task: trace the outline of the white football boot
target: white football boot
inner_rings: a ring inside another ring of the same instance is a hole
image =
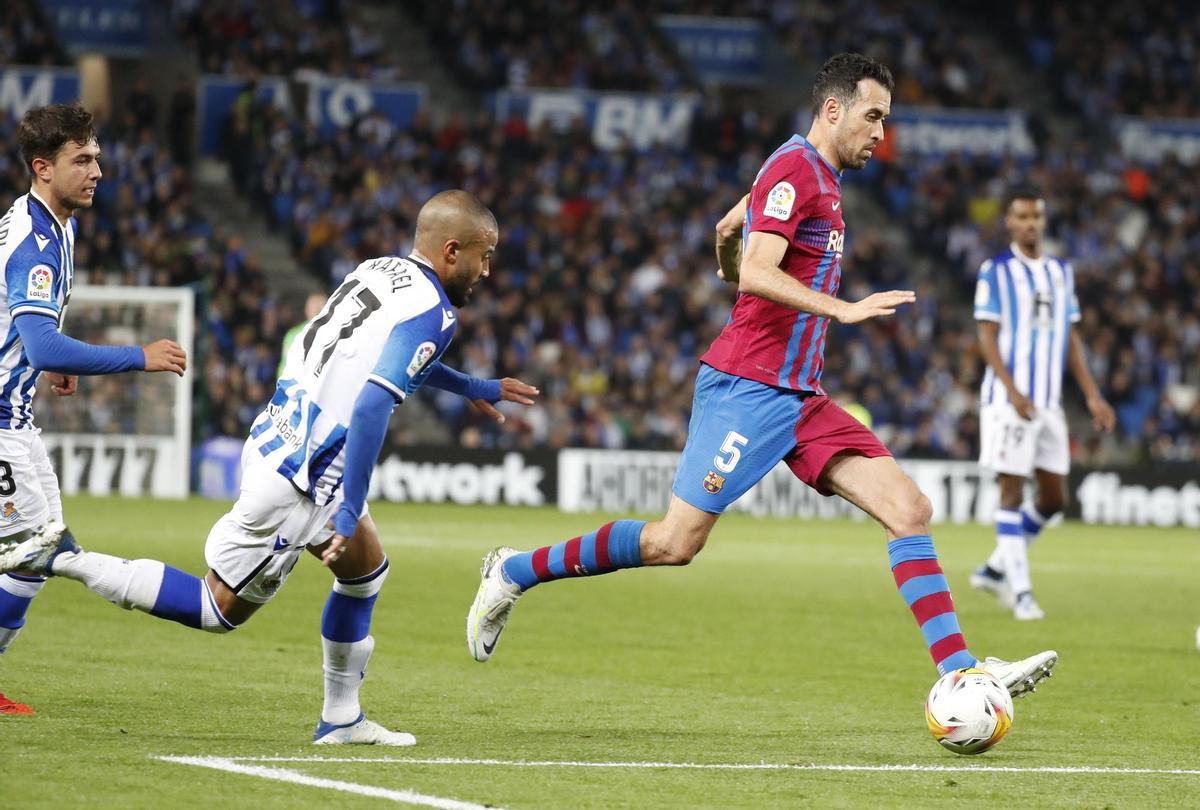
[[[1004,575],[993,576],[985,563],[971,573],[969,581],[971,587],[990,593],[998,600],[1003,607],[1010,609],[1014,607],[1013,595],[1007,579]]]
[[[1043,619],[1045,615],[1031,592],[1026,592],[1017,597],[1013,606],[1013,612],[1014,618],[1020,621],[1034,621]]]
[[[1011,696],[1015,698],[1036,691],[1036,685],[1051,675],[1051,671],[1058,661],[1057,651],[1048,650],[1014,662],[1008,662],[991,656],[978,664],[979,668],[991,674],[1007,688]]]
[[[320,721],[314,734],[313,744],[322,745],[350,744],[365,745],[410,746],[417,744],[415,736],[409,733],[390,731],[361,714],[356,720],[348,724],[334,725]]]
[[[503,561],[518,553],[514,548],[502,547],[488,552],[483,559],[481,569],[481,582],[467,618],[466,632],[469,651],[476,661],[485,662],[491,657],[513,607],[522,593],[519,587],[505,578],[502,571]]]
[[[0,540],[0,573],[19,571],[48,575],[52,575],[51,567],[54,560],[60,553],[76,553],[80,550],[68,528],[60,522],[51,521],[29,532],[8,540]]]

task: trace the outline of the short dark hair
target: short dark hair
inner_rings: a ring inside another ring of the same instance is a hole
[[[857,94],[859,81],[866,79],[875,80],[892,94],[895,84],[891,72],[885,65],[870,57],[856,53],[840,53],[831,57],[823,64],[814,81],[812,95],[812,113],[814,117],[819,115],[821,107],[826,99],[832,96],[848,106],[852,103]]]
[[[1044,200],[1044,197],[1040,190],[1037,186],[1027,183],[1011,187],[1005,195],[1003,211],[1007,212],[1015,201],[1020,200],[1034,200],[1032,201]]]
[[[69,142],[85,144],[97,137],[93,116],[78,102],[71,104],[54,104],[31,109],[21,119],[18,131],[18,144],[21,158],[32,176],[32,160],[39,158],[52,161],[59,151]]]

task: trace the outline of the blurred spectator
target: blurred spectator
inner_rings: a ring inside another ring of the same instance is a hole
[[[392,81],[404,78],[394,57],[382,40],[360,17],[359,5],[342,0],[215,0],[206,3],[195,0],[172,0],[172,15],[178,36],[197,57],[201,72],[250,76],[269,75],[300,77],[306,73],[361,79]]]

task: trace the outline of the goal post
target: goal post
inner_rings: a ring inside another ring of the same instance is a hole
[[[81,377],[77,393],[66,398],[53,395],[44,374],[34,404],[35,423],[40,427],[63,493],[184,498],[189,494],[189,482],[193,378],[202,372],[193,359],[194,292],[189,288],[165,288],[79,285],[71,291],[63,332],[71,337],[95,344],[143,345],[165,337],[177,341],[189,355],[189,369],[182,378],[169,372],[141,373]]]

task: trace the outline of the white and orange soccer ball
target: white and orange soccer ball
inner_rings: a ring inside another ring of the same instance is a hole
[[[926,701],[925,714],[928,727],[938,743],[957,754],[970,755],[983,753],[998,744],[1011,728],[1013,716],[1013,702],[1007,690],[995,677],[983,670],[975,668],[964,668],[944,674],[934,685]]]

